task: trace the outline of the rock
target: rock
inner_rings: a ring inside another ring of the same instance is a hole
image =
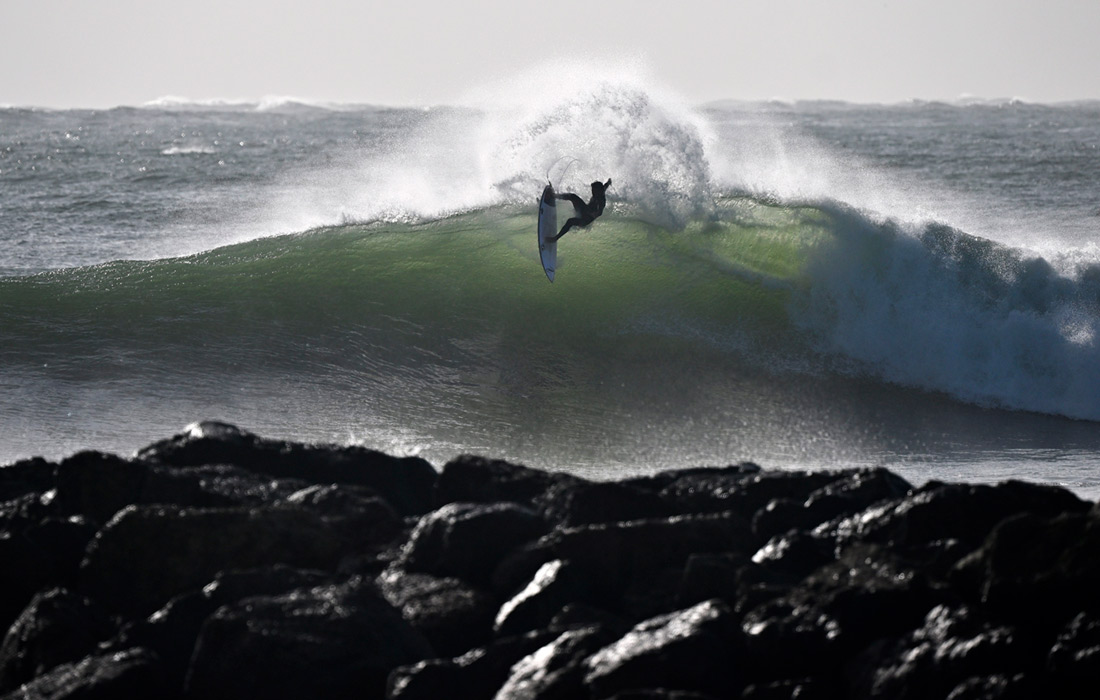
[[[745,671],[736,660],[741,638],[733,614],[725,603],[715,600],[704,602],[690,608],[642,622],[617,641],[594,654],[585,661],[586,674],[584,680],[594,698],[606,698],[625,691],[658,688],[695,691],[721,697],[736,696],[744,685]]]
[[[455,688],[460,688],[462,700],[491,700],[509,676],[516,662],[557,638],[560,632],[543,631],[499,639],[486,647],[472,650],[455,659],[431,659],[395,669],[388,678],[388,697],[392,700],[434,700],[455,695]]]
[[[36,457],[5,465],[0,465],[0,503],[12,500],[33,494],[38,495],[54,488],[56,465],[40,457]]]
[[[451,503],[421,518],[405,548],[400,563],[406,570],[442,576],[454,576],[478,585],[487,585],[494,569],[500,560],[512,550],[527,542],[538,538],[547,532],[548,524],[534,511],[514,503],[501,502],[488,504],[468,503]]]
[[[147,618],[125,625],[119,635],[107,648],[120,650],[137,646],[151,650],[162,660],[165,677],[171,686],[181,689],[202,624],[220,607],[236,603],[248,597],[277,595],[299,588],[312,588],[331,583],[324,573],[277,565],[262,569],[228,571],[219,573],[216,579],[199,590],[175,597],[164,607]]]
[[[740,593],[739,574],[750,562],[744,554],[722,553],[703,553],[689,555],[680,580],[675,603],[681,607],[688,607],[710,599],[721,599],[732,606]]]
[[[81,569],[82,590],[113,612],[130,619],[150,614],[175,596],[200,587],[213,579],[218,572],[229,569],[262,567],[281,563],[297,567],[332,570],[341,557],[340,539],[318,516],[300,509],[287,507],[256,509],[180,509],[158,506],[131,506],[119,512],[96,536],[90,545]]]
[[[1049,516],[1065,513],[1083,513],[1089,506],[1067,490],[1056,487],[1009,481],[993,486],[987,485],[930,483],[906,497],[871,507],[853,516],[823,524],[814,530],[815,535],[834,539],[840,548],[852,541],[865,541],[891,545],[902,550],[926,545],[931,542],[954,539],[972,548],[981,544],[995,525],[1009,517],[1025,512]]]
[[[138,648],[106,654],[90,656],[76,663],[62,665],[22,686],[17,691],[3,697],[22,700],[108,700],[116,698],[171,698],[179,696],[164,681],[158,658],[146,650]]]
[[[727,511],[735,512],[750,522],[754,514],[775,498],[791,498],[795,500],[804,500],[814,491],[843,477],[843,473],[837,472],[761,471],[757,469],[736,467],[728,470],[694,471],[688,472],[675,479],[661,491],[661,496],[667,501],[675,504],[677,513],[713,513]]]
[[[1059,634],[1049,653],[1046,666],[1051,678],[1047,691],[1051,697],[1063,698],[1067,700],[1091,698],[1100,684],[1100,616],[1082,612],[1075,616]]]
[[[989,536],[983,546],[958,564],[959,581],[979,586],[977,592],[982,604],[1007,619],[1040,628],[1055,628],[1063,625],[1081,611],[1100,613],[1100,604],[1095,593],[1100,587],[1100,514],[1066,513],[1052,518],[1026,513],[1001,522]]]
[[[21,532],[0,534],[0,629],[6,630],[38,591],[53,587],[75,588],[77,567],[83,554],[85,545],[94,532],[94,528],[79,517],[64,519],[50,518],[38,523],[24,524]]]
[[[820,567],[834,560],[834,543],[825,537],[818,536],[797,530],[790,530],[784,534],[775,536],[752,555],[752,562],[773,571],[797,578],[803,577]]]
[[[754,532],[763,539],[786,533],[791,529],[809,530],[826,521],[854,515],[881,501],[903,498],[913,490],[913,486],[900,477],[883,468],[853,470],[814,491],[803,501],[787,496],[774,499],[755,514],[753,522]]]
[[[437,578],[429,575],[408,573],[392,568],[378,577],[377,585],[384,598],[400,612],[403,618],[429,641],[439,656],[453,657],[487,643],[492,635],[493,618],[497,608],[496,601],[488,594],[473,588],[457,578]]]
[[[104,613],[86,599],[67,590],[55,588],[38,594],[9,629],[0,646],[0,693],[8,692],[62,664],[79,660],[94,651],[98,643],[109,638],[115,630]]]
[[[564,700],[587,697],[584,686],[584,677],[588,670],[584,664],[584,660],[612,640],[608,632],[596,626],[565,631],[554,640],[518,661],[512,666],[509,676],[495,696],[495,700]]]
[[[848,547],[835,562],[825,565],[787,592],[747,612],[743,622],[748,653],[758,679],[773,680],[818,677],[833,682],[832,676],[847,659],[877,639],[897,636],[920,625],[928,612],[945,597],[908,563],[880,546],[863,544]]]
[[[972,697],[973,688],[967,689],[972,678],[1002,676],[1007,679],[1028,668],[1029,648],[1014,629],[989,623],[971,608],[941,605],[934,608],[927,615],[923,626],[893,641],[884,641],[870,647],[850,664],[851,683],[849,698],[912,698],[947,697],[958,689],[959,697]],[[1012,683],[1023,684],[1025,679],[1016,679]]]
[[[500,636],[513,635],[547,627],[557,614],[567,606],[585,598],[584,593],[586,581],[577,568],[562,560],[558,559],[543,564],[526,587],[501,606],[495,617],[494,630]]]
[[[358,551],[380,548],[388,544],[403,531],[403,521],[396,511],[384,500],[374,495],[372,490],[334,484],[326,485],[314,485],[298,491],[286,498],[286,502],[316,513],[337,532],[343,536],[349,547]]]
[[[672,506],[656,494],[640,488],[613,482],[593,482],[585,480],[562,480],[550,485],[538,500],[542,511],[548,520],[562,526],[571,526],[664,517],[674,515]]]
[[[398,666],[414,663],[434,655],[428,642],[402,619],[399,612],[379,596],[371,584],[356,579],[345,584],[298,590],[278,596],[248,598],[219,609],[202,627],[187,678],[184,696],[214,700],[222,698],[261,697],[270,699],[314,697],[325,698],[383,698],[388,674]]]
[[[379,493],[402,514],[421,514],[431,509],[431,498],[437,474],[429,462],[419,458],[398,458],[361,447],[317,446],[263,439],[229,424],[208,421],[192,425],[184,432],[170,439],[156,443],[138,453],[138,460],[154,464],[179,467],[190,467],[208,465],[230,465],[276,477],[300,479],[315,484],[344,484],[370,487]]]
[[[467,455],[463,455],[445,464],[435,486],[433,502],[435,508],[458,502],[473,503],[513,502],[534,509],[538,498],[554,484],[577,483],[581,481],[578,477],[561,473],[549,473],[502,461]]]
[[[583,601],[615,611],[623,594],[634,580],[652,579],[659,572],[677,573],[682,569],[691,555],[701,553],[745,553],[755,546],[747,521],[731,513],[712,514],[645,520],[557,529],[539,541],[527,566],[541,558],[536,567],[553,559],[566,560],[576,567],[589,582]],[[534,574],[533,570],[527,573],[527,581]],[[666,599],[665,606],[675,602]]]
[[[80,452],[62,461],[57,468],[57,507],[67,514],[81,514],[100,526],[105,523],[118,511],[129,504],[140,502],[147,471],[145,465],[100,452]]]

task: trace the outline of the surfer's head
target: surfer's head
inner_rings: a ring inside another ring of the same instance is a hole
[[[591,189],[593,194],[599,194],[603,193],[606,189],[610,187],[612,181],[609,179],[604,183],[597,181],[591,183]]]

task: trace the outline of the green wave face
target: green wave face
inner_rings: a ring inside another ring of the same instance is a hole
[[[29,436],[72,406],[88,422],[131,423],[144,431],[132,445],[200,417],[220,418],[290,436],[344,439],[366,434],[373,446],[434,450],[444,459],[455,451],[479,451],[548,466],[610,464],[643,459],[652,467],[762,454],[774,463],[839,460],[832,436],[859,441],[892,410],[901,424],[914,412],[940,421],[939,394],[979,404],[1098,420],[1100,274],[1092,267],[1072,276],[1010,249],[935,225],[907,229],[833,205],[778,205],[748,197],[722,198],[708,215],[669,230],[619,209],[561,240],[557,281],[547,282],[538,257],[534,218],[529,208],[492,208],[427,222],[348,225],[247,242],[181,258],[119,262],[0,280],[0,370],[9,401],[0,408],[0,422],[25,426]],[[816,453],[820,439],[833,445],[823,456]]]

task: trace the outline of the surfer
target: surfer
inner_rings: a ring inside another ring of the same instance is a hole
[[[606,205],[605,192],[612,184],[612,180],[608,179],[606,183],[596,182],[591,183],[592,197],[587,203],[577,195],[573,193],[557,193],[555,198],[568,200],[573,204],[576,216],[567,220],[559,233],[555,236],[546,238],[550,241],[556,241],[566,234],[571,228],[585,228],[601,215]]]

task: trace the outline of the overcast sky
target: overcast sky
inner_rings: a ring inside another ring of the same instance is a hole
[[[480,84],[557,60],[593,57],[640,62],[652,79],[694,103],[720,99],[819,98],[887,102],[912,98],[1015,97],[1037,101],[1100,98],[1100,0],[660,0],[569,0],[536,4],[510,0],[311,0],[300,2],[269,0],[0,0],[0,105],[102,107],[140,104],[168,95],[194,99],[255,100],[273,95],[326,101],[399,105],[446,104]]]

